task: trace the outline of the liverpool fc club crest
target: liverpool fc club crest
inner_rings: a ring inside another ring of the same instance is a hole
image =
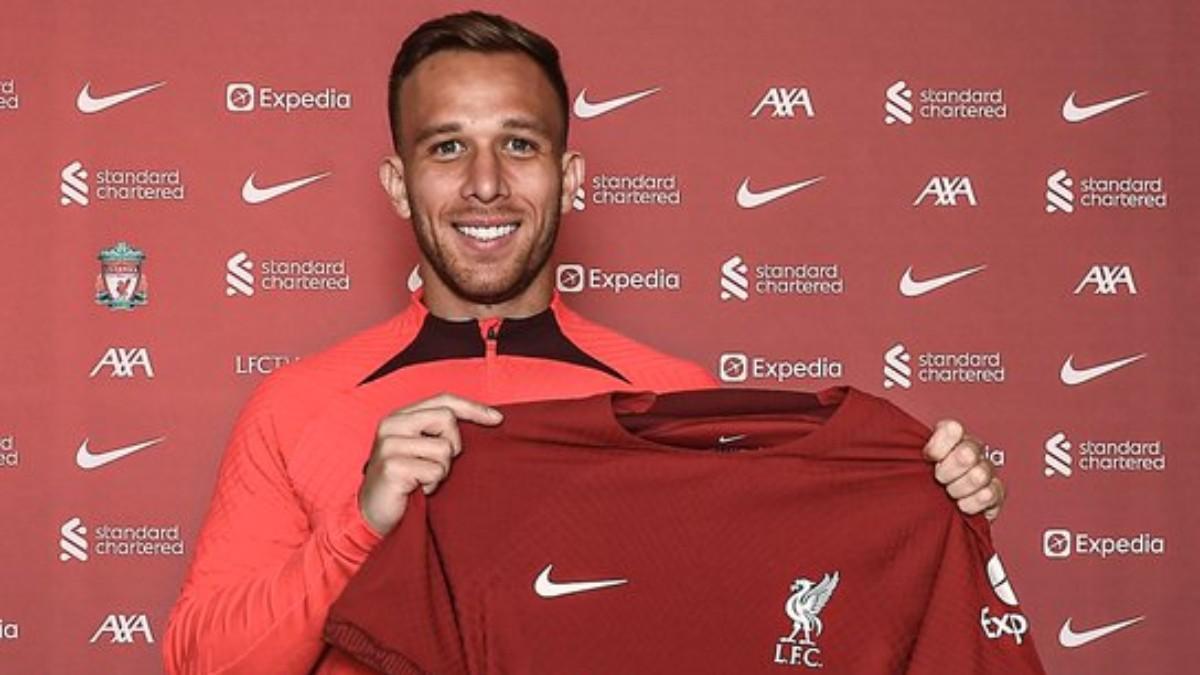
[[[820,649],[813,639],[821,635],[824,627],[819,615],[832,596],[839,582],[839,575],[836,571],[831,574],[826,574],[816,583],[804,578],[795,579],[791,586],[792,593],[785,602],[784,610],[792,625],[789,634],[778,639],[773,660],[777,664],[819,668],[823,666],[820,660]]]
[[[102,250],[98,256],[101,269],[96,282],[96,302],[115,310],[129,310],[147,303],[147,278],[141,271],[146,254],[124,242],[119,242],[113,247]]]

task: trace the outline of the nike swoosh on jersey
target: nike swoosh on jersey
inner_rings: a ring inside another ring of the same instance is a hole
[[[326,172],[271,186],[260,188],[254,185],[255,173],[250,174],[242,188],[242,199],[249,204],[260,204],[298,189],[329,176],[332,172]]]
[[[722,444],[722,445],[738,441],[747,437],[747,434],[738,434],[736,435],[727,436],[723,435],[719,436],[718,440],[718,444]]]
[[[554,582],[549,578],[553,568],[553,564],[548,564],[537,577],[534,583],[535,594],[543,598],[554,598],[616,586],[627,583],[627,579],[615,579],[591,581],[567,582]]]
[[[1075,123],[1084,121],[1144,96],[1148,94],[1148,90],[1085,106],[1078,106],[1074,100],[1075,93],[1073,90],[1064,103],[1062,109],[1062,116],[1066,121]]]
[[[975,267],[921,281],[913,280],[912,275],[912,266],[908,267],[900,280],[899,287],[901,294],[907,297],[915,297],[925,294],[985,269],[987,265],[980,265]]]
[[[1069,355],[1060,371],[1060,380],[1067,385],[1078,385],[1099,377],[1144,358],[1147,354],[1143,353],[1083,369],[1076,369],[1073,363],[1073,354]]]
[[[819,176],[810,179],[782,186],[761,192],[755,192],[750,189],[748,183],[748,177],[744,179],[739,187],[736,197],[737,204],[742,208],[749,209],[761,206],[781,198],[799,190],[810,186],[823,180],[824,176]]]
[[[587,102],[586,97],[586,88],[580,91],[574,102],[574,112],[576,116],[582,119],[594,118],[654,94],[661,90],[661,86],[649,89],[604,101],[595,103]]]
[[[95,98],[90,94],[90,80],[80,91],[77,97],[77,108],[80,112],[88,114],[97,113],[147,93],[165,85],[164,81],[109,95]]]
[[[1075,648],[1107,636],[1142,621],[1146,617],[1140,616],[1096,628],[1076,633],[1071,629],[1071,617],[1066,620],[1060,630],[1059,637],[1059,644],[1066,648]]]
[[[155,445],[163,441],[166,437],[161,437],[154,439],[129,445],[103,452],[93,453],[88,449],[89,439],[85,438],[77,450],[76,461],[79,467],[88,470],[98,468]]]

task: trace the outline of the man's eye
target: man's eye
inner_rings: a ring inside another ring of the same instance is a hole
[[[520,138],[511,138],[507,143],[509,150],[521,154],[530,154],[536,151],[537,147],[536,144],[526,139]]]
[[[432,151],[433,155],[443,156],[455,154],[462,150],[462,145],[459,141],[453,140],[449,140],[447,141],[443,141],[433,146]]]

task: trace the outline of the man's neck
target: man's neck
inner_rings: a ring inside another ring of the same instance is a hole
[[[430,314],[445,320],[461,320],[491,318],[524,318],[538,314],[550,306],[553,296],[553,279],[547,274],[541,274],[519,295],[509,300],[494,304],[480,304],[456,295],[438,279],[425,279],[422,302]]]

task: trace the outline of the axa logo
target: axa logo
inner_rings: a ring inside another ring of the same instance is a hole
[[[227,259],[225,276],[226,286],[225,292],[227,296],[243,295],[249,297],[255,294],[253,267],[253,263],[246,251],[239,251]]]
[[[979,205],[969,176],[932,176],[922,191],[913,202],[912,206],[917,206],[927,199],[931,199],[934,206],[944,207],[948,206],[954,207],[959,205],[958,198],[964,198],[966,203],[973,207]]]
[[[1044,444],[1044,459],[1046,466],[1043,473],[1047,477],[1059,476],[1068,477],[1072,475],[1073,458],[1070,452],[1072,446],[1065,433],[1060,431],[1049,437]]]
[[[801,113],[808,118],[813,118],[815,114],[810,94],[807,87],[771,87],[765,93],[751,113],[750,118],[757,118],[764,109],[769,107],[771,111],[770,118],[795,118],[797,114],[797,108],[801,108]]]
[[[724,301],[736,298],[745,302],[749,296],[748,267],[741,256],[735,255],[724,262],[721,266],[721,274],[720,285],[721,289],[720,298]]]
[[[72,517],[60,526],[60,536],[59,543],[60,551],[59,558],[62,563],[74,560],[85,563],[89,557],[88,551],[89,545],[85,536],[88,530],[79,517]]]
[[[1078,295],[1089,285],[1094,286],[1093,295],[1098,294],[1113,295],[1118,294],[1122,286],[1129,295],[1138,293],[1130,265],[1111,265],[1099,264],[1093,265],[1074,289],[1074,294]]]
[[[912,91],[903,79],[889,86],[885,91],[885,101],[884,105],[885,113],[884,122],[890,126],[898,123],[909,125],[913,124],[913,116],[914,106],[912,102]]]
[[[140,637],[142,641],[148,644],[154,644],[154,638],[147,615],[143,614],[109,614],[100,625],[90,639],[88,643],[95,643],[107,634],[109,644],[133,644]]]
[[[65,206],[72,204],[86,207],[89,203],[89,186],[87,182],[88,172],[79,160],[75,160],[64,166],[60,173],[60,205]]]
[[[146,347],[110,347],[104,353],[89,373],[89,378],[93,378],[104,369],[109,369],[109,378],[121,378],[126,379],[134,377],[137,370],[141,370],[142,375],[148,378],[154,378],[154,371],[149,352]]]
[[[773,664],[822,669],[821,651],[814,640],[824,632],[824,625],[819,614],[831,599],[840,581],[839,572],[835,571],[831,574],[826,573],[818,583],[805,578],[796,578],[790,586],[791,594],[787,599],[784,608],[791,625],[790,633],[779,638],[775,646]]]
[[[1046,183],[1046,189],[1045,196],[1047,201],[1046,208],[1046,213],[1073,213],[1075,196],[1072,190],[1073,181],[1065,169],[1059,169],[1048,176]]]
[[[898,343],[885,352],[883,372],[884,376],[883,388],[888,389],[896,387],[907,389],[912,387],[912,376],[911,357],[903,343]]]

